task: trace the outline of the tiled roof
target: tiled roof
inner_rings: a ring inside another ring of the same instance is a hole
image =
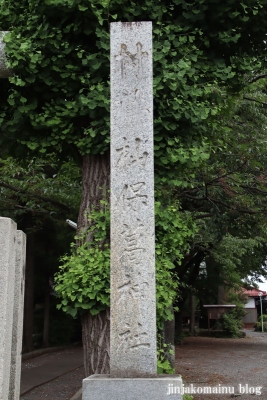
[[[262,290],[257,289],[247,290],[244,289],[243,292],[244,294],[249,296],[250,297],[259,297],[259,293],[262,293],[262,296],[267,296],[267,292]]]

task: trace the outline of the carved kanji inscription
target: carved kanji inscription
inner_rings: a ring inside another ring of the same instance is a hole
[[[122,23],[111,25],[111,34],[115,36],[114,43],[111,42],[111,198],[111,340],[110,367],[112,377],[140,376],[155,376],[157,371],[156,364],[156,327],[155,294],[154,201],[153,128],[152,48],[151,24],[146,22],[140,23]]]
[[[150,347],[150,343],[149,338],[147,333],[143,328],[141,323],[138,323],[138,325],[137,329],[135,329],[128,323],[126,323],[124,329],[119,333],[120,349],[125,351],[126,350],[130,349],[129,350],[133,351],[140,347]]]
[[[123,141],[123,146],[118,148],[116,148],[117,156],[118,156],[115,166],[123,168],[123,167],[134,166],[134,164],[137,164],[141,166],[141,167],[145,167],[147,162],[147,160],[149,153],[143,149],[145,148],[143,141],[139,138],[135,139],[134,143],[131,144],[124,136]]]

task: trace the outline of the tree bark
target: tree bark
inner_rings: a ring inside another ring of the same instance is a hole
[[[193,294],[194,293],[191,293],[190,298],[190,315],[191,313],[190,320],[190,335],[193,336],[195,335],[195,298]]]
[[[46,276],[45,283],[45,292],[44,311],[44,319],[43,332],[43,336],[42,347],[45,348],[49,347],[49,329],[50,309],[50,291],[49,280],[49,276]]]
[[[167,345],[167,350],[165,354],[165,358],[169,361],[171,367],[175,369],[175,323],[174,312],[173,307],[171,307],[171,311],[173,315],[173,319],[169,321],[164,321],[163,340],[165,345],[166,343]],[[168,351],[171,350],[173,354],[172,354]]]
[[[192,257],[187,257],[181,272],[178,269],[178,274],[180,281],[184,281],[187,285],[192,287],[194,285],[197,278],[199,274],[200,266],[201,262],[205,259],[206,252],[201,250],[197,250],[194,255],[191,251]],[[179,340],[182,333],[182,324],[183,312],[185,307],[186,301],[190,293],[187,287],[181,289],[180,299],[177,304],[179,311],[175,315],[175,340]]]
[[[175,344],[179,344],[181,343],[182,327],[182,320],[183,316],[181,311],[180,308],[178,312],[175,312]]]
[[[77,228],[78,234],[83,233],[91,226],[91,222],[88,220],[88,216],[94,208],[96,210],[102,209],[101,200],[105,200],[109,202],[108,193],[110,186],[110,164],[109,153],[105,153],[104,155],[86,155],[83,157],[82,178],[83,190],[78,219]],[[86,241],[93,241],[93,232],[86,237]]]
[[[218,288],[218,304],[225,304],[226,302],[226,296],[225,289],[223,285],[219,285]]]
[[[109,374],[110,346],[110,310],[108,309],[94,316],[90,315],[90,311],[88,311],[82,315],[82,338],[83,342],[85,374],[88,376],[95,374]]]
[[[110,164],[109,153],[102,155],[85,155],[83,159],[83,167],[82,172],[83,188],[82,197],[77,226],[78,237],[77,246],[85,242],[92,242],[94,238],[94,232],[87,233],[87,230],[93,223],[87,218],[93,209],[100,210],[103,206],[100,200],[105,200],[109,203],[109,197],[108,192],[110,185]],[[81,319],[82,323],[84,359],[84,364],[86,375],[109,373],[110,323],[110,311],[107,309],[94,316],[90,315],[90,310],[83,314]],[[109,241],[108,237],[105,242]]]

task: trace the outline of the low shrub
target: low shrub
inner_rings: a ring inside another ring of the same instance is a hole
[[[254,326],[255,331],[262,331],[262,319],[263,321],[263,331],[266,332],[267,332],[267,314],[264,314],[258,318],[258,322],[255,323]]]
[[[245,309],[241,306],[237,306],[237,307],[231,310],[230,312],[223,315],[223,321],[222,326],[224,331],[228,336],[233,337],[239,337],[243,336],[240,330],[243,326],[242,319],[246,313]]]

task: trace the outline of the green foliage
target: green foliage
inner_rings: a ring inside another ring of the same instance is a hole
[[[223,280],[229,283],[230,286],[240,285],[242,279],[244,279],[248,274],[248,270],[244,267],[248,267],[248,265],[244,266],[244,260],[248,258],[251,254],[255,254],[263,245],[263,238],[256,236],[252,238],[240,237],[231,235],[230,233],[226,233],[223,237],[218,245],[211,252],[214,259],[220,266],[220,273]],[[239,234],[241,237],[241,232]]]
[[[263,322],[267,322],[267,314],[262,314],[262,316],[258,317],[258,322],[261,322],[263,319]]]
[[[266,75],[263,71],[256,79],[253,73],[247,75],[242,92],[238,96],[230,97],[229,108],[220,116],[223,129],[222,136],[219,129],[214,136],[214,144],[219,145],[211,151],[210,157],[195,175],[194,186],[184,192],[185,201],[181,200],[184,208],[192,211],[196,217],[199,229],[194,239],[200,249],[204,249],[206,253],[201,267],[201,271],[194,285],[199,290],[199,295],[210,299],[206,303],[217,301],[218,285],[226,287],[242,287],[244,279],[250,275],[255,282],[262,275],[266,275],[266,244],[267,234],[265,219],[261,217],[266,214],[266,181],[264,172],[267,165],[266,150],[266,126],[267,120],[266,105]]]
[[[240,97],[238,93],[247,85],[249,74],[253,76],[265,69],[266,1],[251,0],[249,6],[231,1],[195,0],[190,3],[176,0],[169,1],[147,0],[143,3],[116,1],[84,1],[50,0],[44,3],[0,0],[0,29],[11,31],[5,38],[8,62],[14,73],[9,82],[2,82],[0,117],[1,130],[0,141],[16,154],[24,157],[26,152],[48,154],[52,151],[65,158],[72,154],[104,153],[109,147],[109,23],[115,21],[151,20],[153,24],[154,61],[155,157],[156,188],[172,191],[178,189],[176,195],[185,195],[190,188],[199,202],[207,187],[207,182],[219,177],[225,166],[217,159],[223,149],[227,148],[228,160],[233,154],[233,141],[238,137],[240,149],[245,146],[245,138],[240,137],[244,125],[235,117],[235,128],[239,126],[239,135],[229,125],[229,115],[233,106]],[[216,212],[213,193],[209,193],[208,208]],[[192,211],[192,201],[188,200],[183,208]],[[219,200],[224,201],[225,190]],[[218,186],[213,191],[218,193]],[[199,210],[195,203],[194,208]]]
[[[3,156],[0,160],[0,212],[2,216],[10,217],[16,220],[29,211],[35,214],[35,219],[42,215],[49,215],[53,218],[62,218],[63,215],[69,218],[76,218],[76,211],[79,205],[81,195],[80,172],[80,168],[71,160],[64,162],[60,161],[55,154],[47,154],[46,158],[40,158],[32,157],[19,161],[11,157],[7,157]]]
[[[90,314],[94,315],[105,309],[109,306],[109,276],[110,252],[108,246],[102,250],[94,246],[88,248],[88,244],[84,244],[75,250],[71,256],[64,256],[60,259],[64,264],[59,268],[60,272],[56,276],[56,285],[55,289],[58,295],[63,299],[59,307],[74,317],[78,311],[90,310]]]
[[[241,335],[240,329],[243,327],[242,320],[246,313],[245,309],[241,306],[237,306],[236,308],[232,310],[228,313],[223,314],[223,329],[228,336],[233,337],[240,337]]]
[[[110,248],[108,244],[103,244],[109,236],[110,222],[109,208],[106,203],[102,202],[103,208],[98,211],[94,210],[89,216],[91,226],[88,232],[94,232],[94,241],[90,243],[86,242],[77,248],[73,243],[71,255],[66,255],[61,258],[60,270],[55,279],[56,283],[55,289],[61,300],[60,308],[73,316],[88,309],[94,315],[109,306],[109,290],[110,282],[109,278],[110,266]],[[157,202],[156,207],[156,282],[157,315],[158,327],[160,328],[164,320],[169,320],[173,318],[170,309],[176,298],[179,281],[174,271],[175,263],[180,263],[183,256],[182,250],[188,249],[188,243],[194,233],[195,225],[187,215],[187,227],[184,223],[186,214],[180,213],[178,204],[164,208],[161,204]]]
[[[183,394],[183,400],[193,400],[194,397],[190,395],[186,394]]]
[[[239,327],[233,315],[229,314],[224,314],[223,317],[223,329],[227,335],[228,335],[231,337],[238,337],[239,335]]]
[[[75,244],[72,245],[73,250],[71,255],[66,255],[61,258],[62,265],[60,266],[59,271],[55,278],[56,285],[55,289],[58,295],[62,300],[58,307],[75,317],[78,312],[82,312],[85,310],[90,310],[91,315],[95,315],[109,307],[110,297],[109,299],[110,285],[110,248],[108,244],[103,244],[106,238],[110,223],[109,213],[105,207],[98,212],[93,211],[89,218],[94,222],[89,231],[94,231],[94,243],[87,242],[76,248]]]
[[[158,202],[155,203],[156,247],[156,282],[157,314],[158,328],[162,327],[163,321],[172,319],[173,315],[170,310],[177,297],[177,290],[179,286],[179,278],[175,270],[176,266],[180,264],[183,258],[184,253],[189,249],[189,244],[193,237],[196,231],[196,225],[188,213],[181,213],[179,202],[173,200],[172,205],[164,204],[162,198],[162,203]]]
[[[109,24],[114,21],[138,21],[149,20],[153,21],[155,169],[155,179],[157,191],[156,245],[158,322],[170,318],[169,305],[174,301],[179,283],[181,297],[194,285],[200,269],[199,265],[211,251],[228,282],[236,282],[252,272],[256,278],[264,271],[263,262],[266,252],[267,232],[261,215],[266,212],[266,134],[266,92],[264,83],[259,84],[257,76],[266,72],[266,35],[267,25],[266,10],[267,0],[250,0],[248,4],[226,0],[193,0],[189,3],[183,0],[134,2],[98,0],[49,0],[42,2],[23,0],[0,0],[0,29],[11,31],[5,37],[8,64],[14,75],[7,81],[1,82],[0,108],[0,145],[10,154],[23,158],[37,154],[43,158],[54,152],[59,159],[68,161],[70,156],[80,162],[83,154],[102,154],[108,150],[110,117],[109,112]],[[85,272],[93,275],[93,264],[97,265],[105,277],[109,248],[105,247],[102,253],[101,241],[73,250],[73,254],[63,260],[62,270],[68,277],[66,285],[60,280],[67,308],[74,314],[81,303],[85,308],[85,288],[81,288],[80,298],[74,295],[75,287],[83,284],[77,277]],[[107,305],[107,283],[98,283],[93,277],[92,311]],[[58,192],[51,178],[47,190]],[[72,283],[71,272],[78,267],[79,272]],[[97,299],[98,284],[104,299]],[[30,183],[25,181],[25,188],[29,189]],[[6,193],[13,205],[13,197]],[[33,206],[27,197],[27,206]]]
[[[258,321],[254,324],[254,327],[255,331],[260,331],[261,333],[262,329],[262,324],[263,326],[263,331],[266,332],[267,332],[267,314],[262,314],[262,316],[258,317]],[[263,320],[263,325],[262,323]]]
[[[167,358],[167,354],[174,355],[174,351],[172,348],[172,346],[167,344],[163,342],[163,339],[161,335],[158,335],[157,342],[157,373],[160,374],[174,374],[175,372],[174,368],[171,367],[170,363]]]
[[[195,168],[209,157],[213,130],[220,127],[220,121],[215,119],[227,105],[226,93],[240,88],[244,73],[261,69],[264,61],[261,52],[265,47],[266,18],[264,5],[266,1],[252,0],[249,6],[236,5],[231,0],[216,2],[210,0],[192,1],[189,8],[187,2],[174,0],[170,1],[147,0],[143,3],[116,1],[85,1],[50,0],[44,3],[0,0],[0,29],[11,31],[5,37],[8,64],[14,73],[2,91],[0,121],[3,129],[16,144],[13,148],[16,153],[29,150],[43,154],[53,150],[66,155],[73,151],[83,154],[104,152],[109,146],[109,23],[115,21],[151,20],[153,24],[154,46],[155,150],[155,163],[162,180],[166,179],[166,167],[172,184],[179,186],[186,180],[181,175],[181,168]]]
[[[157,373],[160,374],[174,374],[175,372],[174,368],[172,368],[169,361],[165,359],[165,351],[161,352],[161,350],[157,350]]]
[[[261,322],[257,322],[254,325],[255,332],[256,331],[262,332],[262,324]],[[267,332],[267,322],[263,322],[263,332]]]
[[[160,201],[156,201],[155,206],[156,242],[157,244],[156,255],[160,257],[168,257],[170,260],[175,261],[179,264],[183,257],[185,251],[189,249],[189,244],[196,233],[197,229],[197,225],[190,214],[186,212],[181,212],[181,206],[179,202],[170,196],[167,200],[156,192],[156,197],[160,199]]]

